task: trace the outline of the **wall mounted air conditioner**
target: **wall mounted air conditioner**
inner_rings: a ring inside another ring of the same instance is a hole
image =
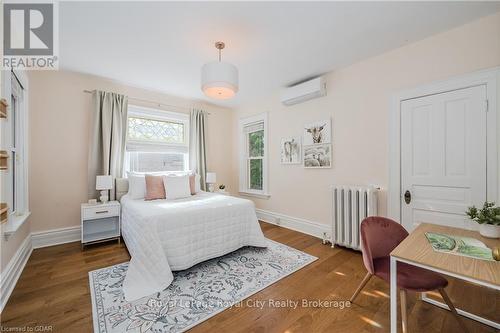
[[[326,96],[326,82],[323,77],[319,77],[314,79],[283,89],[281,95],[281,102],[287,106],[296,104],[312,99],[320,97]]]

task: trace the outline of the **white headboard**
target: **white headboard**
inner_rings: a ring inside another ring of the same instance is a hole
[[[126,194],[128,193],[129,186],[129,182],[127,178],[116,178],[115,182],[116,200],[120,201],[121,197]]]

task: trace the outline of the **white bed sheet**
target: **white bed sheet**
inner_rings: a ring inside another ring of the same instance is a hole
[[[253,202],[245,199],[205,192],[201,192],[189,198],[169,201],[165,200],[144,201],[132,199],[126,195],[121,199],[122,209],[122,235],[132,258],[123,285],[126,300],[130,301],[149,295],[167,288],[173,280],[172,271],[186,269],[200,262],[226,254],[245,246],[267,247],[266,242],[257,219]]]

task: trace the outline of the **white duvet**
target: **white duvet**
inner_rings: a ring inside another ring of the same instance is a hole
[[[203,261],[229,253],[245,246],[266,247],[266,242],[257,219],[253,202],[244,199],[212,193],[202,192],[188,198],[169,201],[165,200],[144,201],[132,199],[126,195],[121,199],[122,209],[122,233],[131,257],[127,274],[123,283],[124,296],[128,302],[165,289],[173,280],[172,270],[183,270]]]

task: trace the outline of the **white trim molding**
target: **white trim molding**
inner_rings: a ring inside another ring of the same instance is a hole
[[[498,192],[500,189],[500,181],[498,173],[498,166],[500,163],[500,157],[498,154],[498,141],[497,132],[500,126],[497,122],[499,88],[500,76],[500,67],[495,67],[490,69],[482,70],[441,81],[428,84],[412,89],[401,91],[393,95],[390,108],[389,131],[389,179],[387,209],[389,217],[397,221],[401,221],[401,119],[401,102],[407,100],[440,93],[482,85],[486,86],[487,104],[487,200],[496,202],[498,198]],[[493,186],[488,186],[492,184],[496,184]]]
[[[257,198],[264,199],[269,199],[271,195],[269,193],[267,194],[256,193],[250,192],[239,192],[238,191],[239,195],[244,196]]]
[[[32,245],[31,235],[28,235],[24,240],[1,274],[0,277],[0,312],[3,310],[29,258],[33,250]]]
[[[331,230],[331,226],[327,224],[320,223],[304,219],[290,216],[261,209],[256,209],[256,213],[259,220],[282,227],[292,230],[296,231],[316,237],[320,239],[328,238]]]
[[[6,241],[7,240],[8,240],[10,236],[12,236],[28,219],[31,214],[31,212],[26,212],[26,213],[19,215],[13,214],[9,217],[9,221],[2,226],[2,231]]]
[[[73,227],[61,228],[44,231],[34,232],[32,234],[32,245],[34,249],[74,242],[81,240],[81,226],[75,226]]]
[[[15,287],[20,276],[34,248],[35,249],[73,242],[80,241],[81,235],[79,225],[74,227],[62,228],[32,233],[27,236],[19,247],[16,252],[0,275],[0,312],[2,311]]]

